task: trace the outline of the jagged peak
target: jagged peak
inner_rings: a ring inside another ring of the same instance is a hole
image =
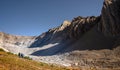
[[[62,31],[63,30],[71,24],[71,22],[66,20],[62,23],[62,24],[58,29],[58,31]]]
[[[95,16],[87,17],[83,17],[79,16],[75,18],[74,18],[71,23],[69,31],[70,35],[69,33],[70,37],[70,38],[74,38],[79,39],[81,36],[82,35],[86,32],[90,30],[93,26],[99,22],[100,18],[100,16],[96,17]]]
[[[80,16],[77,17],[72,20],[72,23],[77,22],[75,23],[80,23],[84,24],[85,23],[89,23],[95,20],[97,17],[93,16],[84,17]]]
[[[110,4],[113,3],[111,2],[115,0],[104,0],[105,4],[106,2]]]
[[[99,30],[100,30],[107,36],[116,36],[120,34],[120,12],[119,14],[120,10],[120,0],[105,0],[103,6],[101,14],[101,23],[99,23]]]
[[[71,24],[71,22],[67,20],[63,21],[63,23],[61,25],[61,26],[56,27],[48,30],[48,32],[55,32],[53,33],[58,32],[63,30]]]
[[[72,23],[70,21],[66,20],[65,20],[61,26],[64,26],[65,27],[70,25]]]

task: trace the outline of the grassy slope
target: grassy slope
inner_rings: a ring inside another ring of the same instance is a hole
[[[0,70],[70,70],[72,69],[68,69],[63,67],[58,67],[53,65],[49,65],[44,63],[36,62],[31,60],[20,58],[17,56],[10,53],[5,52],[0,49]]]

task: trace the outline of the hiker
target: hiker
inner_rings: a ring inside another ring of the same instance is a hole
[[[18,56],[21,58],[25,57],[24,56],[24,54],[22,53],[18,53]]]

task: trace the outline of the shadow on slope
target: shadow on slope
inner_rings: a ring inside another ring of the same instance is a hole
[[[62,52],[66,50],[65,49],[69,48],[67,46],[73,45],[72,44],[72,42],[68,41],[65,42],[61,42],[60,44],[50,47],[49,48],[40,50],[33,53],[30,55],[41,56],[48,56],[55,55],[59,53],[64,53]],[[48,45],[49,45],[49,44],[48,43]]]
[[[45,33],[44,33],[41,35],[35,38],[37,39],[35,39],[36,41],[32,43],[29,47],[30,48],[43,47],[41,46],[47,45],[49,40],[51,39],[52,33],[47,32]]]
[[[96,50],[107,49],[111,49],[115,47],[113,47],[114,45],[114,39],[113,38],[104,36],[102,33],[97,31],[96,28],[94,28],[92,29],[85,34],[78,40],[74,41],[76,40],[67,40],[55,46],[45,49],[40,50],[33,53],[30,55],[41,56],[49,56],[58,54],[62,54],[71,52],[75,50]]]
[[[65,30],[59,31],[59,27],[55,29],[50,29],[48,32],[44,33],[36,38],[36,41],[32,43],[29,47],[30,48],[43,47],[45,45],[51,44],[60,43],[68,38],[67,36],[66,38],[68,29],[67,28],[63,29]]]

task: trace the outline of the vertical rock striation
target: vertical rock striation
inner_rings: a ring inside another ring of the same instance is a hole
[[[101,20],[99,24],[98,23],[99,27],[98,25],[100,31],[102,31],[105,35],[110,36],[116,36],[120,35],[120,0],[105,0],[103,6],[101,14]]]

